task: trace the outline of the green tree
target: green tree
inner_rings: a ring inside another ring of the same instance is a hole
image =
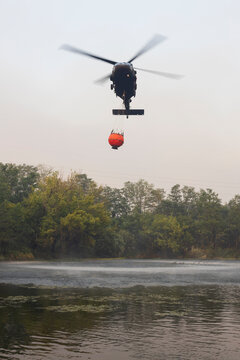
[[[183,192],[179,184],[177,184],[172,187],[170,192],[168,195],[159,205],[156,212],[161,213],[168,216],[170,215],[173,216],[177,216],[184,215],[184,214]]]
[[[19,251],[24,251],[29,250],[29,246],[28,242],[26,229],[24,215],[22,207],[20,203],[16,204],[5,201],[0,204],[0,253],[4,256],[10,256],[15,254]]]
[[[166,251],[169,255],[169,250],[173,254],[178,254],[182,248],[183,242],[183,231],[180,225],[175,217],[156,214],[154,217],[150,227],[149,228],[149,234],[152,238],[153,244],[153,250],[159,253],[159,252]]]
[[[6,164],[0,163],[0,202],[6,200],[15,203],[20,202],[32,192],[32,188],[36,187],[38,182],[39,178],[38,168],[33,166],[22,164],[24,165]]]
[[[154,189],[153,185],[141,179],[137,183],[129,182],[125,182],[123,189],[123,194],[129,206],[131,211],[136,211],[140,213],[151,212],[160,204],[164,197],[164,190],[160,189]]]
[[[125,216],[130,212],[130,208],[127,200],[123,193],[123,189],[112,188],[108,186],[107,186],[105,187],[104,187],[102,192],[103,200],[106,206],[110,213],[112,218],[119,218],[123,216]]]
[[[224,223],[223,212],[223,208],[220,200],[217,194],[210,189],[205,190],[201,189],[198,195],[196,203],[196,226],[198,242],[198,246],[203,247],[210,247],[214,249],[221,241],[223,234]]]
[[[77,252],[80,255],[88,253],[94,248],[95,242],[95,237],[98,231],[100,224],[100,219],[95,217],[88,213],[83,210],[75,210],[74,212],[70,213],[63,218],[61,218],[61,236],[65,241],[66,246],[69,244],[67,251],[73,254]]]
[[[233,248],[237,250],[239,249],[240,241],[240,195],[236,195],[233,199],[230,200],[226,207],[226,223],[225,232],[226,238],[225,236],[224,246],[228,248]]]
[[[109,221],[109,216],[102,202],[96,201],[94,195],[83,190],[82,185],[76,176],[71,176],[66,180],[61,179],[57,173],[55,173],[45,178],[39,183],[38,187],[29,197],[24,203],[26,216],[31,227],[31,231],[34,239],[32,245],[36,252],[46,254],[50,256],[58,256],[62,254],[70,252],[77,256],[81,256],[83,247],[87,250],[94,247],[95,242],[104,232],[105,228]]]

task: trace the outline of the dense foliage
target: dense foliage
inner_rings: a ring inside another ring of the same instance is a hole
[[[157,189],[152,185],[142,179],[137,182],[126,182],[122,189],[99,186],[84,174],[72,173],[67,179],[63,179],[57,172],[45,171],[41,168],[25,165],[4,164],[0,163],[0,255],[2,259],[78,257],[183,257],[224,256],[240,256],[240,195],[236,195],[228,204],[223,204],[216,193],[210,189],[195,191],[194,187],[174,185],[168,195],[163,189]]]

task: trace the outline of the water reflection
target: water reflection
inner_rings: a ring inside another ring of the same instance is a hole
[[[90,289],[52,289],[27,286],[17,286],[4,284],[0,286],[0,317],[1,339],[0,344],[2,357],[8,359],[41,359],[44,355],[49,359],[55,359],[59,356],[63,359],[71,358],[90,359],[105,359],[109,358],[130,359],[141,357],[145,359],[190,359],[194,358],[203,359],[224,358],[238,359],[240,351],[238,337],[240,329],[240,288],[236,286],[201,286],[149,287],[137,286],[125,289],[94,288]]]
[[[141,261],[88,261],[68,263],[47,262],[31,263],[0,263],[0,276],[2,283],[0,287],[0,358],[7,359],[77,359],[107,360],[150,359],[240,359],[239,335],[240,331],[240,264],[236,262],[214,262]]]

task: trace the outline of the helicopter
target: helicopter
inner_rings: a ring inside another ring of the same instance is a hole
[[[131,98],[136,96],[137,82],[137,70],[148,72],[154,74],[173,79],[178,79],[182,78],[182,75],[151,70],[135,67],[133,66],[132,62],[145,53],[160,43],[167,39],[164,35],[156,34],[127,62],[118,62],[105,58],[98,56],[80,49],[67,44],[62,45],[60,48],[61,49],[86,56],[101,61],[108,63],[113,65],[112,73],[105,76],[94,82],[100,84],[102,84],[110,79],[111,83],[111,90],[115,90],[116,96],[122,98],[125,109],[113,109],[113,115],[135,115],[144,115],[144,109],[130,109]]]

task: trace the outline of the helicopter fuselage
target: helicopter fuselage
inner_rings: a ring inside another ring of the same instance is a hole
[[[141,109],[130,110],[130,106],[131,98],[136,96],[137,82],[136,70],[134,69],[151,73],[170,78],[181,78],[182,76],[175,74],[168,73],[145,69],[139,68],[134,68],[132,62],[151,49],[159,43],[164,41],[167,37],[157,34],[149,41],[130,59],[126,62],[117,62],[113,60],[102,57],[85,51],[67,44],[61,46],[61,50],[62,49],[78,54],[86,56],[113,65],[112,73],[105,76],[97,81],[95,82],[101,84],[110,79],[112,81],[111,85],[111,89],[115,92],[117,96],[121,98],[125,107],[125,110],[121,109],[113,109],[113,115],[143,115],[145,110]]]
[[[136,72],[133,67],[134,66],[130,63],[123,62],[121,63],[117,63],[114,65],[110,79],[112,81],[111,88],[115,91],[116,95],[123,99],[124,104],[126,109],[129,110],[129,105],[133,96],[134,96],[135,98],[137,85],[136,84],[137,77],[136,76]]]

